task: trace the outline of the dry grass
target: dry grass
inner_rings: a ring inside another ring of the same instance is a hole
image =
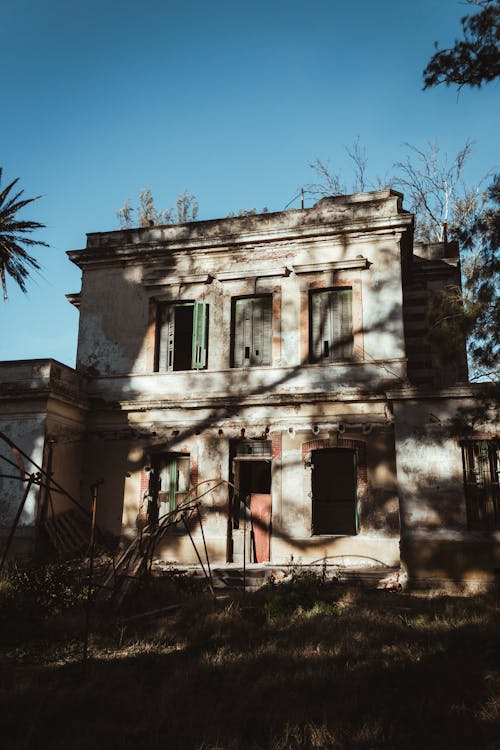
[[[326,587],[316,580],[289,586],[217,604],[198,592],[185,599],[183,607],[161,619],[138,621],[123,630],[111,615],[100,614],[92,641],[92,658],[84,673],[80,661],[81,611],[72,609],[35,624],[16,646],[9,636],[1,640],[2,743],[10,749],[126,748],[210,750],[307,749],[363,750],[499,748],[500,696],[497,646],[498,608],[493,597],[425,598],[402,594]],[[172,599],[152,587],[141,599],[142,606],[152,608]]]

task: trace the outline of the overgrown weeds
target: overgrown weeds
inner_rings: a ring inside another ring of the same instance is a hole
[[[13,618],[36,622],[58,614],[81,603],[87,595],[87,589],[84,575],[78,566],[62,562],[57,562],[43,565],[23,564],[18,562],[12,565],[0,582],[0,617],[3,623]]]
[[[224,750],[388,750],[454,747],[458,750],[495,750],[500,712],[500,677],[498,661],[498,604],[492,597],[451,598],[424,598],[402,593],[368,591],[334,585],[320,572],[295,570],[288,581],[254,593],[214,601],[204,591],[187,592],[193,582],[181,577],[154,578],[130,595],[128,612],[150,611],[175,602],[179,605],[158,616],[130,619],[118,644],[116,629],[127,613],[97,612],[90,646],[92,658],[84,674],[79,663],[79,605],[32,623],[32,635],[43,630],[46,636],[35,648],[25,639],[8,652],[0,641],[0,694],[3,742],[11,749],[114,747],[124,750],[141,745],[149,749]],[[60,624],[74,617],[67,635]]]

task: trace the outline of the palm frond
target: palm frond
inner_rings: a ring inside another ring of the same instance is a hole
[[[11,278],[25,294],[27,290],[26,282],[31,270],[40,270],[40,263],[27,251],[27,247],[39,246],[48,247],[46,242],[26,236],[35,230],[46,228],[42,222],[28,220],[16,220],[16,213],[42,196],[38,195],[32,198],[20,199],[24,192],[20,190],[11,195],[11,192],[20,178],[16,178],[0,192],[0,285],[3,291],[4,300],[7,299],[7,275]],[[2,176],[2,170],[0,166],[0,183]]]

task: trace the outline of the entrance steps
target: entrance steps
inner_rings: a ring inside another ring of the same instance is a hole
[[[293,574],[297,575],[301,572],[314,572],[321,576],[324,570],[327,579],[339,584],[363,586],[369,588],[392,589],[399,589],[404,588],[404,580],[399,568],[384,565],[347,568],[336,564],[318,565],[319,564],[286,565],[250,563],[245,567],[234,563],[220,564],[211,567],[213,589],[217,593],[235,591],[255,591],[259,589],[272,579],[276,585],[289,581]],[[168,564],[157,561],[154,566],[157,571],[174,572],[202,579],[204,574],[200,566],[176,564]]]

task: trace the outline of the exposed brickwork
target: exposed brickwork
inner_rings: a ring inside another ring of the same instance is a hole
[[[136,521],[137,526],[140,527],[147,523],[147,502],[149,486],[149,475],[144,468],[141,470],[140,483],[140,491],[138,507],[138,515]]]
[[[274,459],[280,459],[282,452],[282,437],[281,433],[271,434],[272,446],[272,455]]]

